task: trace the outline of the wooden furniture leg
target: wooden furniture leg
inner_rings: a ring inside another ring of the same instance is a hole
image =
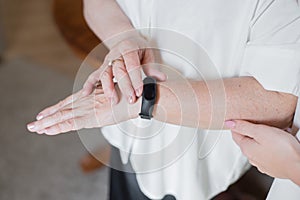
[[[110,147],[108,144],[107,146],[97,149],[95,152],[86,154],[80,161],[80,165],[83,172],[88,173],[92,172],[108,164],[110,160]]]

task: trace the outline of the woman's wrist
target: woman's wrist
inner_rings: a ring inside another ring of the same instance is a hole
[[[154,106],[153,113],[153,118],[157,120],[162,122],[166,122],[174,124],[179,124],[181,118],[177,116],[181,111],[181,106],[178,100],[178,98],[174,92],[175,91],[172,92],[173,83],[167,81],[165,82],[159,82],[157,85],[157,93],[156,102]]]
[[[175,108],[180,108],[180,106],[172,106],[176,104],[176,97],[171,92],[166,82],[160,82],[157,84],[156,101],[153,110],[152,114],[154,119],[156,119],[160,121],[166,121],[167,113],[166,107],[171,106]],[[130,115],[129,113],[130,119],[131,119],[139,117],[139,113],[141,112],[142,100],[142,96],[138,98],[134,104],[130,105]],[[173,111],[176,112],[178,111]]]

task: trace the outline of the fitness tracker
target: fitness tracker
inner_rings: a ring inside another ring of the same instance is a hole
[[[141,111],[139,114],[141,118],[150,120],[152,118],[152,114],[154,106],[156,99],[156,80],[152,77],[146,77],[143,81],[143,87],[142,100]]]

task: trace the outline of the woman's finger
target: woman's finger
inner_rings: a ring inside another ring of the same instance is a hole
[[[240,145],[240,142],[245,136],[235,132],[232,132],[232,137],[234,141],[237,145]]]
[[[99,81],[103,73],[107,73],[105,71],[107,70],[108,64],[111,61],[121,56],[121,54],[119,53],[117,48],[113,48],[106,56],[102,64],[97,70],[90,74],[88,78],[84,84],[83,89],[83,94],[86,96],[90,94],[94,91],[96,85]]]
[[[41,131],[43,133],[49,135],[56,135],[61,133],[65,133],[71,131],[78,130],[84,128],[84,127],[83,123],[80,123],[80,118],[73,118],[66,120],[56,124]]]
[[[261,138],[265,131],[265,125],[255,124],[246,121],[240,120],[229,120],[225,122],[225,125],[233,131],[245,136],[259,140],[260,140],[260,136]]]
[[[75,93],[76,94],[71,95],[58,103],[43,110],[37,115],[36,119],[39,120],[40,120],[50,115],[51,115],[56,112],[60,109],[71,103],[84,96],[83,91],[81,90]]]
[[[79,130],[84,128],[88,128],[101,127],[101,124],[98,123],[96,119],[95,113],[90,113],[84,116],[71,118],[72,119],[65,120],[46,128],[41,132],[49,135],[54,135],[71,131]]]
[[[114,62],[113,69],[113,74],[115,77],[118,83],[118,85],[122,94],[123,94],[129,103],[134,103],[136,100],[136,96],[130,80],[129,76],[125,67],[124,62],[118,60]]]
[[[106,68],[101,75],[101,81],[103,90],[106,97],[110,100],[112,104],[116,104],[118,102],[118,98],[117,94],[115,90],[115,85],[113,81],[113,74],[112,67],[108,66]]]
[[[140,60],[138,52],[138,50],[134,50],[136,51],[133,51],[123,54],[124,64],[125,62],[125,67],[129,75],[132,85],[133,88],[137,97],[140,97],[142,93],[143,84],[141,71]]]
[[[28,130],[32,132],[36,132],[42,130],[46,128],[54,125],[63,121],[70,119],[74,117],[74,114],[72,109],[67,109],[65,110],[60,110],[53,114],[42,119],[31,123],[27,125]]]
[[[235,132],[232,132],[232,135],[234,140],[238,145],[240,148],[242,152],[248,159],[252,160],[256,160],[256,158],[259,152],[258,152],[260,148],[259,149],[259,145],[254,139],[247,136],[245,136]]]

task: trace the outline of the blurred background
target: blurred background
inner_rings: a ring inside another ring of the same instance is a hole
[[[29,133],[26,129],[26,124],[32,121],[38,112],[45,107],[56,102],[72,93],[74,80],[77,71],[86,55],[100,42],[87,27],[82,15],[82,0],[0,0],[0,145],[0,200],[84,200],[101,200],[107,199],[108,179],[108,168],[94,161],[85,149],[76,133],[70,133],[52,137]],[[248,199],[264,199],[272,179],[258,173],[256,169],[252,168],[241,181],[230,188],[236,193],[249,193]]]
[[[80,164],[81,160],[86,156],[86,151],[76,133],[70,133],[52,137],[29,133],[26,129],[26,124],[32,120],[41,109],[71,94],[73,89],[73,80],[85,54],[91,48],[97,44],[96,38],[89,39],[90,33],[82,34],[86,28],[81,13],[74,15],[81,7],[81,0],[60,0],[56,1],[48,0],[0,0],[0,55],[1,59],[0,70],[0,200],[84,200],[99,200],[106,199],[108,179],[106,166],[90,174],[84,173]],[[75,45],[70,46],[70,42]]]

